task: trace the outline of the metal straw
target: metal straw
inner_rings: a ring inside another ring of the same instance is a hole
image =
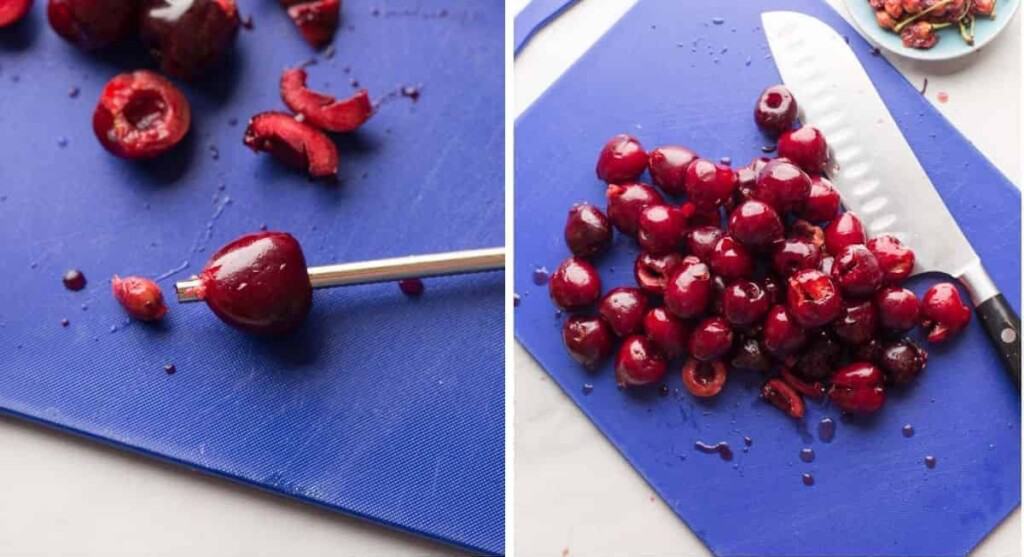
[[[392,258],[369,261],[310,267],[308,273],[313,288],[324,288],[381,282],[397,281],[408,278],[417,278],[483,272],[503,269],[505,265],[505,249],[500,247],[473,250]],[[178,301],[184,303],[200,301],[197,293],[201,284],[199,278],[193,277],[188,280],[176,282],[175,289]]]

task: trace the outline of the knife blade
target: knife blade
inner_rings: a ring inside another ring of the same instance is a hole
[[[869,235],[892,234],[912,248],[916,256],[915,274],[938,272],[948,274],[962,283],[970,295],[977,314],[997,349],[1009,374],[1020,386],[1020,320],[989,276],[977,254],[951,214],[862,66],[843,37],[828,25],[813,17],[796,12],[777,11],[762,13],[763,28],[775,62],[785,84],[797,99],[802,123],[816,127],[823,132],[829,144],[831,157],[830,179],[839,192],[845,207],[859,216]],[[898,176],[899,187],[893,187],[891,176]]]

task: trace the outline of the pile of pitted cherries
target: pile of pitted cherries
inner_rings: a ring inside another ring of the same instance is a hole
[[[860,220],[851,212],[840,212],[840,197],[825,175],[829,160],[826,138],[810,125],[794,129],[798,103],[783,85],[768,87],[758,99],[754,113],[758,126],[777,141],[777,158],[757,158],[740,170],[702,158],[686,147],[668,145],[646,152],[634,136],[616,135],[602,149],[595,170],[607,185],[607,213],[585,202],[570,209],[564,237],[572,253],[549,278],[550,296],[559,309],[576,312],[563,323],[563,341],[572,358],[591,370],[613,354],[616,340],[621,339],[614,366],[619,388],[633,388],[661,383],[672,361],[681,361],[682,383],[696,397],[713,397],[722,391],[733,368],[765,374],[761,397],[794,418],[804,417],[804,398],[829,399],[841,410],[852,413],[874,413],[884,405],[887,387],[910,384],[926,366],[927,352],[904,335],[920,324],[930,343],[946,342],[966,326],[972,314],[952,282],[934,284],[921,299],[900,284],[913,272],[915,255],[891,234],[868,238]],[[634,262],[635,285],[619,286],[602,295],[601,279],[591,261],[611,248],[613,228],[635,239],[642,250]],[[656,188],[638,181],[647,169]]]

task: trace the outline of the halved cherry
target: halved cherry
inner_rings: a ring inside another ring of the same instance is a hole
[[[255,152],[267,152],[286,165],[306,172],[314,178],[332,177],[337,174],[339,158],[335,145],[323,132],[282,112],[265,112],[256,115],[250,121],[244,137],[245,144]]]
[[[303,116],[306,122],[325,131],[336,132],[350,132],[356,130],[372,116],[373,109],[367,90],[360,90],[348,99],[339,100],[329,95],[311,90],[307,88],[307,73],[302,67],[285,70],[282,76],[280,84],[281,95],[284,102],[292,111]]]
[[[701,362],[695,358],[688,358],[682,369],[682,381],[687,390],[696,397],[707,398],[717,395],[723,388],[727,379],[727,369],[724,363],[718,360],[710,362]]]
[[[791,417],[798,419],[804,418],[805,410],[805,405],[799,393],[782,379],[778,378],[769,379],[762,387],[761,392],[761,397]]]
[[[341,0],[314,0],[310,1],[298,0],[281,0],[282,5],[287,7],[287,13],[293,21],[306,41],[315,48],[320,48],[328,44],[332,39],[339,25]]]
[[[0,0],[0,28],[11,25],[21,20],[28,12],[32,4],[32,0]]]
[[[166,79],[151,71],[141,70],[135,72],[119,74],[109,81],[103,90],[93,116],[93,127],[95,135],[106,150],[119,157],[130,159],[149,159],[160,155],[177,145],[189,130],[191,117],[189,104],[182,92]]]
[[[820,400],[826,395],[826,389],[822,383],[815,381],[811,382],[803,379],[794,374],[788,367],[783,367],[780,372],[781,377],[785,383],[792,387],[798,392],[815,400]]]

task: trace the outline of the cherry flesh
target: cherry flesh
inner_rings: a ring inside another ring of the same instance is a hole
[[[143,277],[135,276],[121,277],[114,275],[112,282],[112,293],[117,300],[131,317],[137,320],[148,322],[158,321],[166,315],[167,309],[160,287],[153,281]]]
[[[588,369],[594,369],[602,362],[611,355],[614,347],[614,334],[609,325],[602,318],[575,315],[568,318],[563,325],[562,333],[564,345],[572,358]]]
[[[331,178],[337,175],[339,158],[335,144],[321,131],[282,112],[263,112],[252,117],[246,130],[244,138],[245,145],[256,152],[266,152],[285,165],[306,172],[312,178]]]
[[[726,365],[722,362],[717,360],[709,362],[702,361],[691,357],[685,362],[681,373],[683,385],[693,395],[700,398],[706,398],[713,397],[720,393],[726,382],[728,374]]]
[[[779,378],[771,378],[761,387],[761,397],[768,402],[792,418],[799,419],[803,418],[805,411],[805,406],[802,398],[799,393],[783,380]]]
[[[819,270],[802,270],[791,276],[788,281],[787,308],[798,324],[806,328],[824,326],[838,317],[842,309],[842,298],[833,280]]]
[[[280,91],[283,101],[292,111],[303,116],[305,122],[322,130],[337,133],[353,132],[364,124],[373,114],[373,107],[366,89],[358,91],[349,98],[340,100],[327,94],[307,89],[307,72],[301,68],[292,68],[283,72],[280,84]]]
[[[598,178],[610,184],[616,184],[635,181],[646,170],[648,162],[647,154],[642,146],[636,138],[625,134],[619,134],[610,139],[604,146],[600,152],[596,167],[596,171]]]
[[[340,22],[340,14],[341,0],[281,0],[283,4],[287,6],[287,13],[299,30],[303,38],[314,48],[321,48],[330,43],[336,32]]]
[[[181,91],[160,75],[145,70],[117,75],[105,85],[93,115],[93,130],[101,145],[109,152],[119,157],[129,159],[151,159],[169,151],[182,140],[189,130],[191,122],[191,115],[189,103]]]
[[[684,257],[676,252],[658,256],[643,252],[636,258],[634,266],[634,277],[639,287],[647,293],[659,296],[663,294],[668,281],[673,275],[675,270],[683,263]]]
[[[964,329],[970,320],[971,310],[962,300],[958,289],[950,282],[935,284],[923,295],[921,310],[922,324],[926,330],[928,342],[939,343],[946,342]]]

